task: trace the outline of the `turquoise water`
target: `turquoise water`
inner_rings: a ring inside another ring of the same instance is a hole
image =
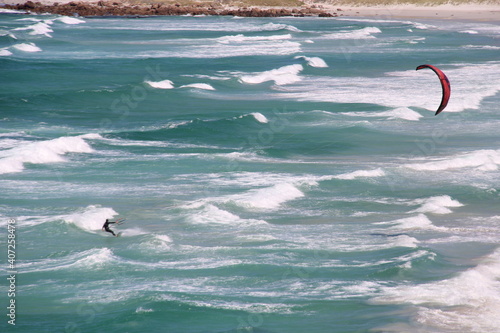
[[[500,325],[500,229],[499,225],[500,25],[496,23],[384,19],[180,17],[138,18],[82,18],[4,13],[0,14],[0,157],[2,290],[2,332],[384,332],[497,332]],[[447,74],[452,86],[451,100],[442,115],[434,116],[441,97],[440,82],[431,70],[414,71],[418,64],[435,64]],[[7,255],[8,225],[15,225],[15,297],[8,296],[7,278],[12,274]],[[100,229],[105,219],[127,218],[124,224],[111,227],[122,235],[116,238]],[[16,303],[16,326],[10,325],[7,306],[13,298]]]

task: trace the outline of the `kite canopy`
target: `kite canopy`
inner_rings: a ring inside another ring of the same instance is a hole
[[[432,65],[426,64],[417,67],[416,70],[424,69],[425,68],[429,68],[435,72],[439,78],[441,83],[442,89],[442,99],[440,104],[435,114],[436,115],[437,115],[447,106],[449,98],[450,98],[451,90],[450,83],[447,77],[441,70],[436,67]]]

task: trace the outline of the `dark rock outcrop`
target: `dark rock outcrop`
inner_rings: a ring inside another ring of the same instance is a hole
[[[184,6],[179,4],[169,5],[158,3],[152,4],[132,5],[101,0],[97,2],[92,3],[73,1],[65,4],[55,3],[51,5],[45,5],[38,2],[28,1],[22,4],[10,5],[5,5],[4,8],[20,10],[36,13],[50,13],[71,16],[129,16],[133,17],[162,15],[166,16],[181,15],[223,15],[247,17],[269,17],[292,16],[308,16],[331,17],[337,16],[337,13],[332,14],[319,9],[310,7],[289,9],[285,8],[242,8],[234,9],[221,6],[207,5],[186,5]]]

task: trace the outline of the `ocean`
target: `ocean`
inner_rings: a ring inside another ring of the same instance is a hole
[[[176,332],[197,333],[234,332],[290,333],[397,332],[497,332],[500,325],[500,135],[500,23],[442,20],[383,18],[276,18],[200,17],[90,18],[21,14],[0,10],[0,235],[2,332]],[[430,69],[414,70],[424,63],[438,66],[451,81],[451,98],[444,112],[434,115],[442,97],[439,79]],[[125,219],[124,224],[110,226],[120,237],[101,231],[105,219]]]

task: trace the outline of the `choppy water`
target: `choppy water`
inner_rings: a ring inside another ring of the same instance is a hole
[[[2,330],[23,332],[497,332],[500,325],[500,215],[499,211],[500,121],[500,24],[494,23],[384,19],[177,17],[143,18],[73,18],[50,15],[25,16],[3,12],[0,16],[0,160],[2,276],[8,276],[7,247],[9,219],[16,219],[16,327],[7,323],[7,284],[2,283]],[[449,76],[453,93],[447,109],[437,117],[433,116],[441,97],[439,81],[431,70],[414,71],[416,66],[426,63],[436,65]],[[112,228],[123,233],[118,239],[100,230],[105,218],[127,218],[126,223]]]

